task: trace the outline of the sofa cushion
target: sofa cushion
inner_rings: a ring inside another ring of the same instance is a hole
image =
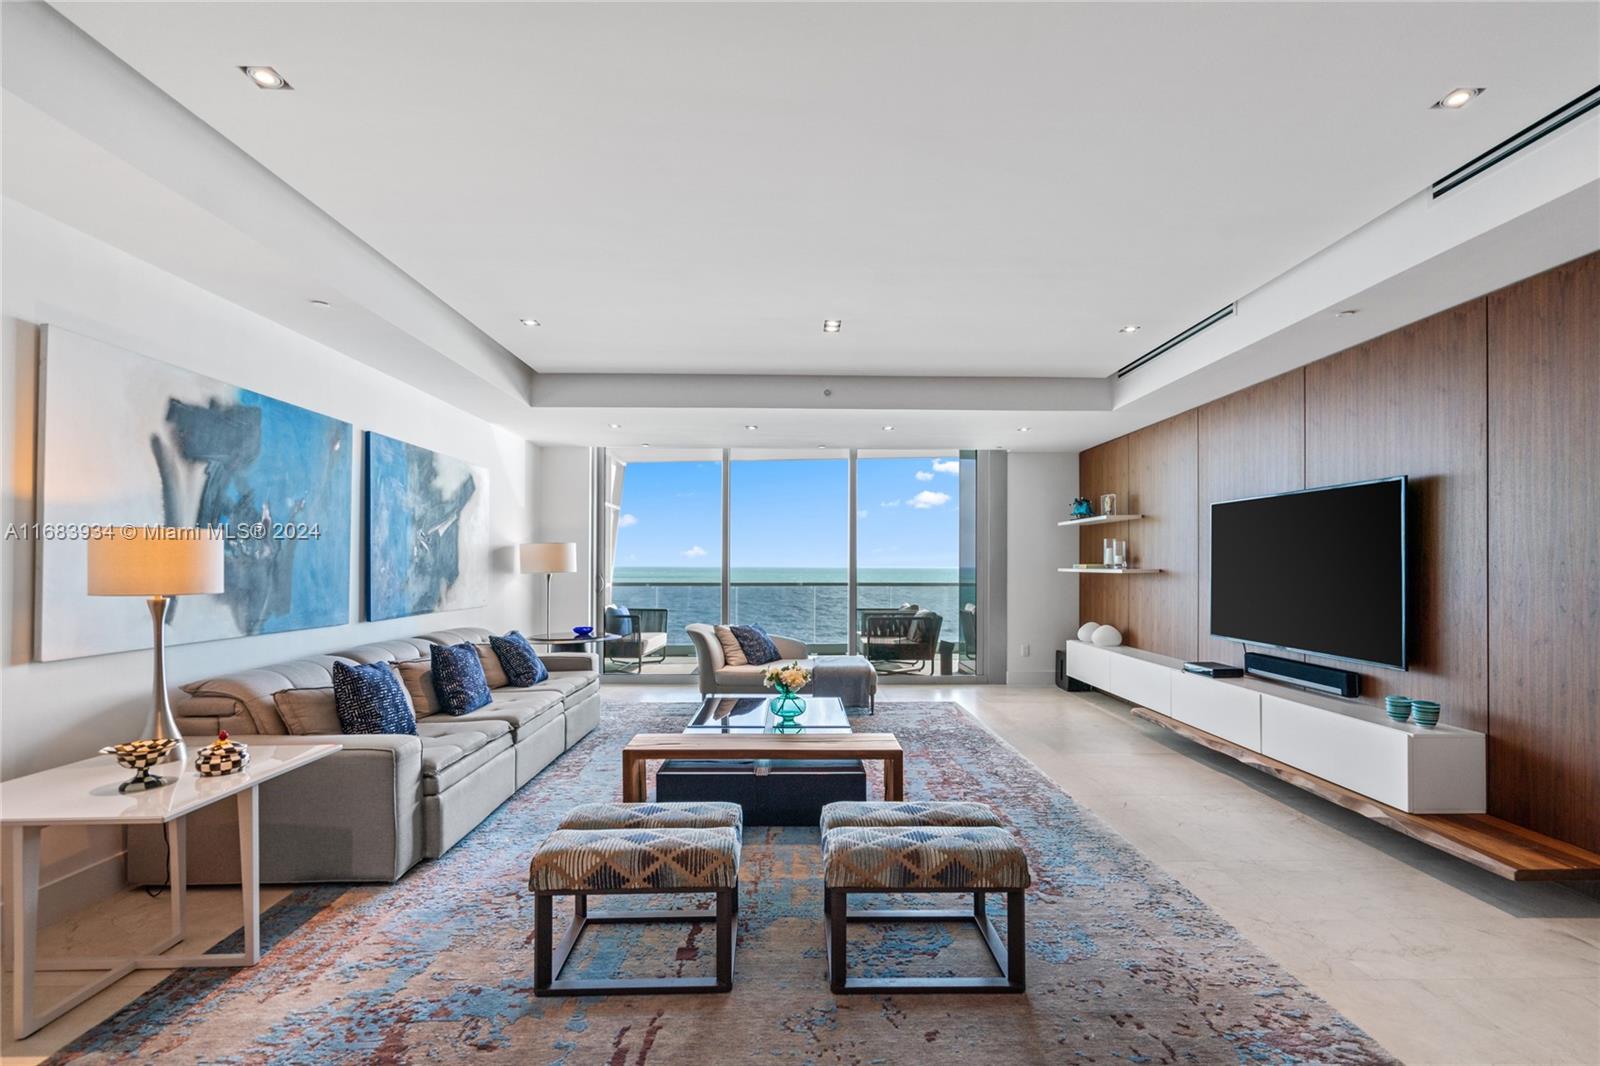
[[[479,658],[485,677],[486,682],[491,689],[503,687],[511,682],[497,654],[489,644],[472,644]]]
[[[423,794],[437,795],[455,785],[511,747],[510,726],[505,722],[490,720],[466,722],[452,716],[436,716],[431,720],[419,723],[417,727],[422,746],[421,758]]]
[[[738,640],[734,634],[731,627],[724,625],[718,625],[712,628],[716,638],[722,649],[725,666],[741,666],[748,665],[748,660]]]
[[[598,685],[598,675],[592,673],[567,671],[556,671],[550,673],[545,681],[530,687],[525,691],[556,694],[564,700],[571,702],[571,698],[589,688]],[[514,688],[506,691],[513,692],[518,690]]]
[[[459,716],[438,714],[419,720],[419,724],[503,722],[515,732],[517,742],[531,734],[540,725],[562,711],[563,704],[560,692],[539,689],[522,689],[508,687],[497,690],[496,699],[490,705]]]
[[[456,645],[435,645],[430,649],[434,688],[439,697],[440,709],[444,713],[458,715],[477,709],[491,702],[492,698],[482,664],[473,644],[464,642]]]
[[[333,687],[285,689],[274,694],[274,701],[279,715],[289,733],[295,735],[336,735],[343,732],[336,706],[336,700]]]
[[[441,705],[433,681],[431,660],[425,658],[401,661],[395,664],[402,681],[411,697],[419,718],[441,712]]]
[[[761,693],[764,687],[763,682],[768,667],[764,665],[748,665],[740,667],[725,667],[715,672],[715,677],[719,685],[738,684],[740,692]],[[809,672],[813,670],[814,663],[810,658],[793,660]],[[801,691],[810,691],[810,685]]]
[[[532,646],[520,632],[512,630],[503,637],[493,636],[489,637],[489,644],[507,679],[506,683],[522,687],[534,685],[546,679],[549,672],[546,666]]]
[[[388,663],[350,665],[337,661],[333,668],[333,686],[337,716],[343,733],[354,734],[416,734],[415,711],[409,696],[392,665]]]

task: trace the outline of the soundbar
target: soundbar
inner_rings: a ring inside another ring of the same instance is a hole
[[[1250,675],[1344,697],[1354,697],[1360,694],[1360,675],[1356,672],[1318,665],[1265,654],[1246,651],[1244,656],[1245,672]]]

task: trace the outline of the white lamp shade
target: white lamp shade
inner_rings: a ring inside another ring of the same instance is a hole
[[[88,593],[97,596],[167,596],[221,593],[224,589],[224,541],[221,535],[201,528],[101,527],[87,545]]]
[[[518,549],[518,570],[522,573],[565,573],[577,571],[577,545],[571,542],[521,544]]]

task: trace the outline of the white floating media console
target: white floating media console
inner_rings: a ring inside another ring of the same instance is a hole
[[[1103,647],[1069,639],[1066,645],[1066,672],[1072,678],[1393,807],[1415,814],[1483,813],[1486,806],[1486,741],[1483,733],[1442,725],[1432,729],[1392,722],[1379,705],[1326,697],[1250,678],[1214,679],[1183,672],[1180,660],[1124,647]]]

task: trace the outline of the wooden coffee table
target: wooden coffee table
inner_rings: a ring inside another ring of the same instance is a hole
[[[884,765],[884,800],[900,801],[904,794],[904,757],[902,748],[891,733],[827,733],[783,734],[759,732],[740,733],[691,733],[639,734],[632,738],[622,751],[623,802],[643,802],[647,800],[646,766],[649,760],[682,759],[754,759],[815,760],[844,759],[881,760]]]

